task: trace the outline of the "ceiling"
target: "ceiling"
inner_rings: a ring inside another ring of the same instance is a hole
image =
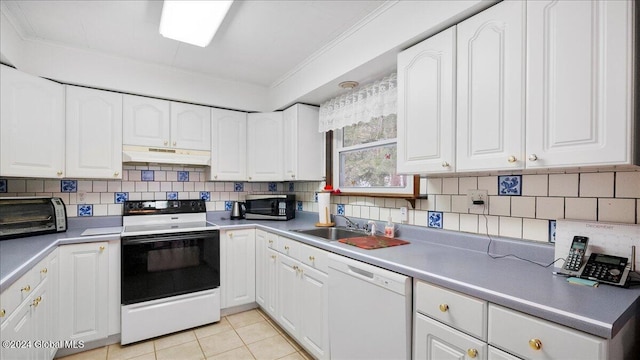
[[[304,0],[234,1],[227,17],[209,46],[202,48],[162,37],[158,31],[162,8],[162,1],[153,0],[107,1],[16,1],[2,0],[2,10],[23,38],[56,43],[65,46],[86,49],[145,62],[164,65],[210,76],[268,87],[275,86],[285,79],[318,51],[382,5],[386,1],[350,0]]]

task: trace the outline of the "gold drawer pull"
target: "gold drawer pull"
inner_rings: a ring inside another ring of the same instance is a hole
[[[100,252],[103,252],[105,250],[105,246],[100,246],[99,249]]]
[[[46,274],[47,274],[48,270],[47,268],[43,268],[41,271],[41,273]]]
[[[313,256],[309,256],[309,260],[312,262],[316,261],[315,260],[315,257]]]
[[[6,314],[6,313],[5,309],[0,309],[0,317],[4,317]]]
[[[478,353],[477,349],[469,349],[468,348],[467,353],[470,358],[474,358],[476,357]]]
[[[289,246],[284,246],[284,248],[287,252],[289,250]]]
[[[33,300],[32,305],[33,307],[37,307],[42,300],[42,298],[43,297],[39,296]]]
[[[542,348],[542,344],[541,340],[537,339],[538,338],[534,338],[529,340],[529,344],[532,349],[536,350],[536,351],[541,349]]]
[[[447,312],[449,310],[449,306],[446,304],[440,304],[439,307],[440,311],[443,312]]]
[[[271,255],[271,257],[274,261],[276,259],[276,255]]]
[[[22,291],[26,292],[29,292],[31,289],[30,285],[27,285],[21,289],[21,293]]]

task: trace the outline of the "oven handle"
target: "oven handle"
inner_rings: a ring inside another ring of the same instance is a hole
[[[187,240],[203,238],[218,240],[219,238],[219,230],[212,230],[210,231],[203,231],[183,233],[165,234],[133,235],[135,236],[123,236],[120,243],[124,246],[129,245],[144,244],[149,243]]]

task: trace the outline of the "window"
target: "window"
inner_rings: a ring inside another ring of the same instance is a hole
[[[373,119],[369,122],[347,126],[340,130],[336,130],[334,134],[333,187],[347,193],[356,192],[366,193],[413,194],[413,176],[400,175],[396,174],[397,150],[397,139],[396,114],[386,116]]]

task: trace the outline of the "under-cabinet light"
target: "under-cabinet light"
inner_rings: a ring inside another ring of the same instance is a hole
[[[232,4],[233,0],[227,1],[220,0],[210,1],[186,1],[164,0],[159,33],[165,37],[205,48],[210,43]]]

